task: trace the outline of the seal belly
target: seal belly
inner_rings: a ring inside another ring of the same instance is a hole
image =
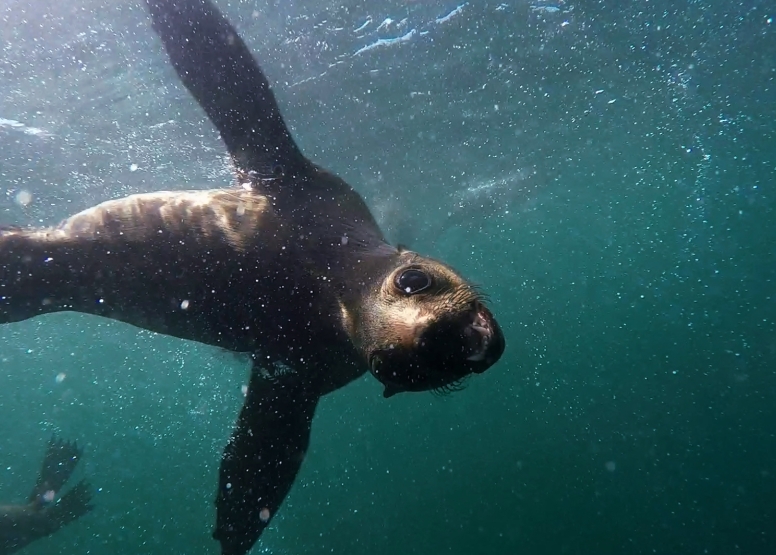
[[[282,286],[275,278],[282,273],[286,227],[279,226],[267,198],[252,191],[231,190],[166,192],[136,195],[118,200],[109,201],[75,215],[53,228],[35,229],[7,229],[0,232],[0,322],[17,321],[48,312],[76,311],[105,316],[161,333],[243,351],[252,350],[267,311],[275,311],[282,322]]]

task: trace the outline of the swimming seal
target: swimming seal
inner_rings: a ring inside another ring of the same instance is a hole
[[[60,491],[68,481],[83,453],[74,442],[66,442],[52,436],[49,442],[36,483],[25,504],[17,505],[0,505],[0,555],[9,555],[22,549],[34,541],[50,535],[92,510],[90,486],[83,479],[58,499]]]
[[[236,186],[221,190],[161,192],[136,195],[104,203],[72,216],[54,228],[8,229],[0,233],[0,322],[13,322],[56,311],[75,311],[104,316],[160,333],[252,354],[254,363],[244,404],[221,461],[215,534],[224,555],[243,555],[249,550],[276,513],[294,481],[309,445],[311,422],[319,399],[370,371],[384,386],[385,397],[399,392],[453,389],[465,377],[485,371],[501,357],[505,345],[502,333],[478,290],[445,264],[388,244],[361,196],[340,178],[310,161],[300,151],[283,120],[267,79],[232,26],[209,0],[146,0],[154,26],[181,81],[218,129],[235,166]]]

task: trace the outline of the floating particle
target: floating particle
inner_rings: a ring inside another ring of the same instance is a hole
[[[241,388],[241,391],[244,396],[246,396],[248,391],[248,387],[247,385],[243,385]]]
[[[133,164],[130,165],[130,171],[133,172],[137,171],[138,169],[138,165],[133,163]]]
[[[183,310],[187,310],[189,308],[190,304],[189,300],[183,300],[180,304],[180,308]]]
[[[15,194],[15,202],[21,206],[26,207],[32,202],[33,198],[32,194],[28,191],[24,190],[21,190]]]
[[[260,512],[259,516],[261,521],[265,523],[269,521],[271,514],[269,509],[267,508],[263,508]]]
[[[57,384],[61,384],[65,379],[66,378],[66,374],[61,372],[56,375],[55,380]]]
[[[616,469],[616,463],[613,461],[609,461],[605,463],[605,467],[607,471],[612,472],[614,472]]]

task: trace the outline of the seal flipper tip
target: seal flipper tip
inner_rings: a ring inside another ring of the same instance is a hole
[[[72,488],[63,495],[54,506],[48,509],[48,516],[51,520],[52,524],[58,528],[66,525],[91,511],[94,507],[91,503],[92,498],[91,487],[85,480],[81,480]]]
[[[52,491],[56,494],[61,490],[72,474],[83,453],[76,443],[62,440],[53,435],[49,442],[36,483],[29,497],[29,502],[42,501],[41,497]]]

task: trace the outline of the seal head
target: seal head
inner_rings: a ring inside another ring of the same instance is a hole
[[[500,358],[505,348],[504,336],[480,292],[446,264],[408,251],[400,251],[398,263],[385,273],[377,288],[366,295],[353,330],[356,340],[368,362],[371,373],[385,386],[384,396],[389,397],[399,392],[432,390],[443,391],[454,390],[468,375],[484,372]]]

